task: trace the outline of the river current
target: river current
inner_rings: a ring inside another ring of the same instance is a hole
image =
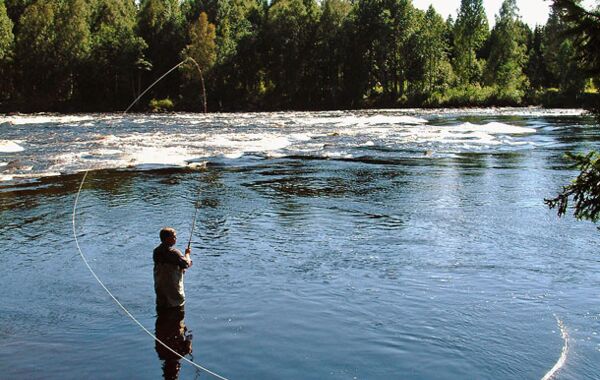
[[[189,346],[186,357],[229,379],[542,379],[558,363],[555,379],[600,379],[600,233],[592,223],[559,217],[542,202],[577,175],[563,154],[600,148],[600,131],[581,110],[506,109],[416,110],[147,115],[141,114],[32,115],[0,117],[0,239],[5,243],[0,258],[0,377],[12,379],[151,378],[178,375],[180,379],[213,378],[184,362],[169,365],[159,347],[116,306],[85,266],[73,238],[72,209],[84,172],[88,171],[75,214],[75,229],[82,251],[97,275],[122,303],[150,332],[174,334]],[[168,225],[178,229],[181,249],[187,243],[198,193],[200,207],[192,241],[194,265],[185,274],[187,300],[183,319],[158,321],[154,305],[151,250],[157,245],[159,228]]]

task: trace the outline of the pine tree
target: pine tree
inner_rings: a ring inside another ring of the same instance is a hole
[[[383,87],[388,93],[392,102],[397,101],[398,97],[403,96],[406,85],[406,81],[409,75],[408,70],[409,58],[414,52],[408,49],[408,41],[417,29],[418,21],[422,19],[422,12],[415,9],[411,0],[389,0],[388,8],[391,16],[390,32],[391,40],[389,63],[390,75],[389,85]]]
[[[182,58],[193,58],[199,66],[202,72],[208,72],[212,67],[216,61],[216,30],[215,25],[209,22],[207,14],[202,12],[194,23],[191,24],[188,30],[188,39],[190,42],[185,48],[182,53]],[[199,80],[196,68],[192,67],[190,71],[185,70],[189,74],[189,78],[193,78]]]
[[[19,21],[22,15],[27,7],[35,2],[37,0],[4,0],[7,11],[8,16],[11,20],[13,24],[13,31],[15,35],[19,33]]]
[[[202,96],[203,109],[206,113],[207,107],[205,76],[216,62],[217,53],[216,42],[216,30],[215,25],[209,22],[207,14],[202,11],[196,21],[191,24],[188,29],[188,39],[190,42],[180,54],[183,59],[191,59],[191,62],[188,61],[182,68],[186,82],[186,87],[189,88],[193,86],[196,89],[190,94],[200,94],[189,98],[196,99]],[[202,90],[198,91],[199,87]]]
[[[62,0],[50,2],[35,2],[26,8],[20,20],[20,27],[16,42],[16,57],[20,64],[20,82],[21,94],[25,99],[39,102],[31,106],[47,109],[72,100],[75,93],[76,77],[89,53],[90,45],[90,34],[88,21],[90,14],[90,8],[84,0]]]
[[[266,17],[267,5],[260,0],[228,0],[219,3],[219,8],[216,12],[218,21],[216,32],[217,56],[217,61],[208,80],[208,86],[211,100],[220,106],[224,105],[234,109],[247,109],[255,106],[264,94],[264,86],[266,74],[266,48],[270,42],[264,39],[265,32],[264,25]]]
[[[574,202],[573,213],[577,219],[585,219],[597,222],[600,218],[600,154],[593,151],[587,154],[573,154],[567,155],[581,171],[577,178],[563,188],[561,192],[554,198],[544,200],[550,208],[557,208],[559,217],[567,212],[570,201]],[[581,6],[579,1],[569,0],[554,0],[553,9],[553,15],[559,15],[560,19],[566,23],[565,34],[572,38],[573,44],[577,51],[576,56],[581,59],[587,74],[598,78],[600,74],[600,8],[589,12]],[[597,119],[600,120],[600,103],[597,96],[595,103],[590,105],[591,110],[595,113]]]
[[[252,24],[248,18],[249,14],[260,5],[254,0],[224,0],[218,2],[217,17],[216,15],[217,62],[222,64],[234,57],[237,52],[238,45],[241,40],[253,32],[252,28]]]
[[[13,84],[12,65],[12,59],[14,52],[14,45],[13,24],[8,16],[4,2],[0,0],[0,102],[6,99],[9,99],[13,93],[12,82]]]
[[[130,100],[134,98],[139,91],[136,87],[137,67],[140,61],[144,60],[143,51],[147,46],[141,37],[135,34],[137,8],[134,0],[96,0],[90,3],[92,10],[90,20],[91,42],[90,54],[84,69],[85,75],[80,76],[81,96],[85,102],[97,104],[99,108],[104,105],[113,109],[120,109],[126,106]]]
[[[555,0],[553,6],[553,11],[560,12],[562,20],[566,22],[567,26],[565,33],[573,38],[574,44],[578,51],[578,58],[583,60],[588,73],[595,76],[600,76],[600,5],[597,4],[596,8],[590,12],[581,6],[581,1],[575,0]]]
[[[488,37],[489,33],[489,26],[482,0],[461,0],[461,4],[455,25],[454,34],[454,69],[458,77],[460,84],[474,84],[480,81],[484,64],[478,55],[478,52]]]
[[[344,82],[344,91],[346,95],[346,102],[352,107],[361,107],[365,98],[372,97],[381,85],[377,80],[379,68],[382,64],[381,59],[377,53],[376,46],[385,35],[382,31],[381,2],[376,0],[367,0],[354,3],[347,29],[349,43],[348,54],[345,60],[344,77],[353,79]]]
[[[428,95],[436,91],[445,89],[453,77],[453,72],[448,57],[447,24],[431,5],[424,16],[416,33],[411,37],[408,47],[410,64],[408,72],[413,94],[419,95],[423,94]]]
[[[214,23],[218,19],[219,7],[229,7],[232,0],[183,0],[181,3],[181,9],[188,25],[199,19],[201,13],[206,13],[208,17],[208,22]]]
[[[144,52],[145,56],[152,66],[151,72],[144,76],[146,86],[175,66],[180,62],[180,53],[185,45],[184,17],[178,0],[141,0],[138,16],[138,32],[148,46]],[[177,95],[181,79],[174,72],[168,81],[161,81],[152,89],[152,96],[159,98],[173,97]]]
[[[407,68],[412,52],[407,51],[407,43],[416,29],[418,14],[411,1],[405,0],[365,0],[357,3],[353,13],[353,46],[355,58],[350,58],[349,67],[354,73],[352,77],[360,80],[353,90],[355,98],[359,99],[365,96],[374,98],[383,93],[385,103],[393,104],[404,95],[408,73]]]
[[[516,0],[504,0],[496,20],[496,24],[491,33],[490,55],[486,66],[485,77],[487,84],[496,86],[498,98],[506,102],[518,104],[524,95],[528,82],[523,72],[527,57],[527,35],[526,26],[520,22]]]
[[[549,87],[549,75],[544,56],[544,52],[546,49],[543,38],[544,34],[544,27],[537,25],[533,33],[531,48],[529,52],[528,61],[526,67],[525,72],[530,82],[531,89],[539,90],[546,87]]]
[[[287,107],[311,103],[315,84],[312,62],[315,53],[314,48],[316,37],[316,32],[319,16],[319,8],[314,0],[280,0],[272,3],[267,16],[263,38],[267,48],[267,61],[264,62],[269,82],[269,98],[267,102],[274,105],[278,103]]]
[[[6,7],[3,0],[0,0],[0,64],[7,61],[9,59],[13,52],[14,37],[13,32],[13,23],[8,16]],[[0,67],[4,67],[4,65],[0,66]]]
[[[584,91],[587,76],[578,56],[575,47],[574,37],[569,35],[567,31],[574,26],[573,23],[563,18],[560,6],[555,2],[551,9],[550,15],[544,31],[544,35],[543,42],[545,47],[544,58],[548,68],[550,85],[554,87],[558,87],[562,92],[571,95],[576,95]],[[580,3],[577,0],[574,4]]]
[[[317,83],[321,84],[319,89],[318,102],[323,106],[328,108],[337,107],[344,101],[341,97],[343,91],[344,71],[344,60],[346,56],[348,42],[345,36],[345,28],[352,5],[348,0],[325,0],[322,4],[322,12],[319,20],[317,32],[316,45],[317,52],[314,66],[318,71]]]

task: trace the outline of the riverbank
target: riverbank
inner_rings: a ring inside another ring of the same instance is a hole
[[[393,100],[383,94],[374,95],[357,104],[353,103],[343,106],[325,105],[317,107],[313,106],[300,106],[292,107],[279,105],[259,100],[250,103],[226,104],[217,99],[212,99],[208,96],[208,112],[269,112],[300,111],[331,111],[389,109],[419,108],[423,109],[444,108],[476,108],[529,107],[554,108],[567,109],[572,108],[595,109],[600,105],[600,94],[595,91],[591,91],[574,95],[562,93],[555,89],[547,89],[533,90],[518,96],[510,96],[500,93],[492,87],[471,86],[462,88],[454,88],[428,95],[412,96],[406,96]],[[25,114],[46,112],[70,114],[76,113],[121,112],[130,104],[114,105],[97,102],[93,104],[72,101],[63,103],[39,104],[11,101],[0,102],[0,113],[9,114],[21,113]],[[143,98],[132,108],[132,112],[202,112],[201,103],[194,104],[169,98],[159,99],[147,99]]]

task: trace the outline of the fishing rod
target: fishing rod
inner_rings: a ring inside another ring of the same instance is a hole
[[[193,235],[195,228],[197,216],[198,212],[200,208],[200,194],[201,192],[199,188],[197,198],[195,204],[195,210],[192,222],[190,235],[187,246],[187,249],[190,249]]]
[[[206,115],[207,111],[207,100],[205,84],[204,79],[203,72],[200,66],[196,60],[191,57],[187,57],[169,70],[160,77],[144,90],[127,108],[123,113],[124,116],[147,92],[159,82],[168,75],[182,65],[189,61],[194,64],[198,71],[200,78],[202,88],[203,102],[203,110]],[[200,189],[199,189],[196,201],[196,207],[193,218],[192,223],[190,235],[188,242],[187,248],[190,249],[191,247],[191,243],[195,227],[198,211],[200,207],[199,201],[200,193]]]
[[[157,342],[182,360],[195,367],[197,376],[199,376],[199,371],[203,371],[221,380],[228,380],[227,378],[216,373],[202,366],[191,359],[189,359],[177,352],[151,332],[116,298],[91,267],[79,244],[76,227],[76,218],[78,202],[89,170],[85,170],[85,172],[81,182],[74,202],[72,216],[72,228],[74,238],[78,252],[84,263],[94,278],[120,308],[124,311],[126,315],[146,333]],[[189,60],[193,62],[200,73],[203,93],[204,105],[204,112],[207,113],[206,98],[206,94],[202,72],[198,64],[194,59],[190,57],[184,60],[175,66],[156,81],[137,98],[122,114],[126,114],[133,105],[152,87],[162,79],[177,68]],[[200,207],[200,188],[199,186],[196,204],[196,208],[193,219],[190,237],[188,244],[188,248],[190,248],[198,211]]]
[[[123,113],[124,115],[153,87],[165,77],[176,69],[184,64],[189,61],[193,63],[198,70],[201,82],[203,99],[203,109],[204,113],[207,113],[207,102],[206,91],[203,73],[201,68],[197,61],[191,57],[187,57],[169,70],[160,77],[144,90],[127,108]],[[200,207],[199,202],[200,192],[199,188],[198,195],[196,201],[196,208],[195,210],[191,228],[190,236],[187,247],[189,250],[191,247],[191,243],[196,222],[198,211]]]
[[[89,171],[86,170],[81,182],[74,202],[72,216],[72,231],[76,246],[80,256],[89,271],[98,283],[131,320],[136,324],[148,335],[172,353],[185,362],[193,366],[197,369],[205,372],[221,380],[228,380],[227,378],[216,373],[187,358],[176,351],[150,331],[121,303],[99,277],[90,265],[80,246],[77,234],[76,221],[76,217],[79,199],[87,176]]]

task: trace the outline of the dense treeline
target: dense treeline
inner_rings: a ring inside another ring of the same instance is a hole
[[[578,153],[568,153],[566,158],[580,170],[579,175],[562,189],[556,197],[544,200],[550,208],[556,208],[559,216],[566,215],[569,205],[573,205],[573,214],[576,218],[591,220],[597,223],[600,219],[600,152],[592,151],[586,154]],[[580,1],[574,0],[554,0],[555,9],[560,9],[563,19],[570,25],[564,32],[572,38],[572,43],[581,66],[587,74],[596,78],[600,76],[600,9],[588,10],[581,6]],[[600,99],[596,97],[595,101],[587,106],[595,116],[600,125]]]
[[[507,105],[532,104],[573,105],[595,91],[592,75],[583,69],[576,52],[574,37],[564,32],[573,26],[561,16],[562,8],[554,7],[546,25],[531,30],[521,19],[515,0],[504,0],[491,31],[481,0],[462,0],[456,19],[444,19],[432,8],[422,11],[414,7],[412,0],[112,0],[0,0],[0,108],[5,111],[74,110],[122,110],[152,82],[187,57],[195,58],[204,73],[210,110],[302,109],[353,108],[374,106]],[[202,110],[199,72],[189,61],[152,89],[140,104],[139,109],[146,107],[151,99],[169,99],[178,110]],[[170,101],[152,102],[169,109]]]

